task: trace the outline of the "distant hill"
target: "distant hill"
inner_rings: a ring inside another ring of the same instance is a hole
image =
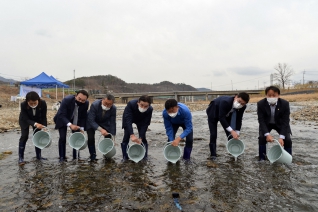
[[[0,76],[0,82],[8,83],[12,82],[13,83],[18,82],[12,79],[8,79]]]
[[[211,89],[203,88],[195,88],[199,91],[211,91]]]
[[[159,83],[152,84],[140,83],[127,83],[121,79],[115,76],[109,75],[97,75],[99,76],[81,77],[75,79],[75,84],[76,88],[80,88],[88,90],[92,93],[105,93],[109,92],[118,93],[124,93],[149,92],[154,92],[177,91],[197,91],[197,89],[189,85],[182,83],[178,83],[174,84],[174,83],[168,81],[164,81]],[[73,88],[73,80],[63,82]]]

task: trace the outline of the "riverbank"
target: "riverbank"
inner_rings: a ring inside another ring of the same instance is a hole
[[[288,95],[284,95],[280,97],[283,98],[292,103],[294,103],[297,105],[303,106],[300,110],[294,111],[291,115],[294,121],[312,121],[318,125],[318,92],[313,94],[306,94]],[[0,133],[7,132],[11,130],[18,129],[20,128],[18,121],[20,111],[18,102],[12,102],[5,100],[1,100],[4,105],[0,110]],[[192,112],[205,110],[208,106],[209,102],[201,101],[203,102],[187,102],[186,104]],[[57,101],[51,99],[43,98],[47,101],[48,109],[47,113],[48,125],[54,124],[53,119],[57,111],[52,109],[52,105]],[[161,111],[165,108],[163,103],[154,103],[152,105],[155,111]],[[257,96],[252,96],[249,105],[252,103],[255,103],[265,97]],[[122,110],[117,110],[117,118],[121,120]],[[126,104],[120,104],[116,103],[116,105],[123,108]],[[94,100],[90,100],[91,104]],[[247,111],[249,111],[249,107],[248,105]]]
[[[172,192],[177,192],[181,195],[179,201],[184,211],[206,212],[227,211],[318,211],[317,195],[318,187],[317,174],[318,157],[316,150],[318,146],[316,135],[317,128],[312,121],[296,121],[292,119],[293,145],[293,163],[289,165],[276,164],[270,165],[268,161],[258,162],[258,147],[257,143],[258,131],[256,104],[251,102],[245,115],[241,132],[241,138],[245,145],[244,155],[239,156],[237,161],[226,151],[226,137],[221,126],[218,127],[217,153],[218,157],[216,161],[207,160],[209,153],[209,132],[207,118],[204,109],[192,112],[193,118],[194,139],[191,157],[191,164],[181,161],[176,164],[168,164],[163,155],[162,150],[167,140],[161,114],[161,108],[155,106],[150,129],[147,133],[147,138],[149,146],[149,160],[136,163],[132,161],[121,163],[122,155],[120,144],[123,137],[123,131],[121,127],[121,116],[118,115],[116,140],[115,141],[116,155],[110,160],[105,160],[97,149],[97,163],[91,163],[87,160],[89,153],[87,148],[79,152],[83,160],[72,160],[72,150],[67,143],[66,148],[66,154],[69,159],[67,163],[58,163],[58,131],[53,129],[54,125],[48,125],[52,138],[52,143],[50,147],[42,150],[42,156],[49,160],[40,162],[35,159],[34,146],[31,139],[26,143],[25,160],[30,162],[22,166],[18,166],[18,140],[20,133],[17,129],[0,134],[0,153],[6,150],[13,152],[0,161],[0,211],[7,211],[120,211],[124,212],[135,211],[147,212],[152,211],[178,211],[173,202],[172,197]],[[302,106],[291,102],[291,113],[301,111]],[[118,114],[123,111],[125,105],[118,105]],[[96,133],[96,148],[98,148],[99,133]],[[179,129],[178,135],[183,131]]]

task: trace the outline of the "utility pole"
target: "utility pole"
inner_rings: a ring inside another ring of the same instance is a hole
[[[264,88],[265,90],[265,86],[266,82],[264,80],[263,84],[264,82]]]
[[[270,86],[273,85],[273,74],[270,74]]]
[[[231,79],[232,90],[233,92],[233,84]]]
[[[303,86],[304,84],[304,79],[305,69],[303,72]]]
[[[212,90],[212,81],[211,83],[211,92]]]
[[[73,90],[75,93],[75,70],[74,68],[74,72],[73,85]]]

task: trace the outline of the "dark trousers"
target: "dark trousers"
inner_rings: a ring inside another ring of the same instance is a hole
[[[141,138],[143,144],[144,144],[146,152],[144,158],[147,158],[148,156],[148,143],[146,137],[146,132],[148,128],[148,126],[141,126],[137,125],[137,127],[139,138]],[[121,146],[123,157],[124,160],[128,159],[127,150],[126,152],[129,143],[130,137],[130,133],[124,127],[124,136],[122,141]]]
[[[95,130],[91,128],[87,130],[88,140],[88,148],[90,155],[90,159],[92,160],[96,160],[96,156],[95,139]],[[109,134],[103,137],[107,138],[111,138],[111,135]]]
[[[186,137],[186,143],[185,147],[190,148],[194,147],[193,146],[193,129]],[[173,139],[175,139],[175,136],[180,126],[181,127],[182,127],[184,131],[186,128],[184,124],[181,125],[177,124],[172,124],[173,130]],[[168,142],[170,142],[169,139]]]
[[[289,133],[285,136],[284,143],[284,148],[292,148],[292,141]],[[279,133],[280,135],[281,129],[279,128],[274,124],[271,124],[267,125],[267,126],[269,133],[270,133],[273,129],[277,131],[278,135]],[[266,137],[265,138],[264,133],[260,132],[259,139],[259,145],[265,145],[267,144]]]
[[[28,139],[29,133],[29,127],[25,128],[21,128],[21,135],[19,141],[19,142],[24,143],[26,143]],[[33,134],[34,134],[38,131],[40,130],[38,129],[36,129]],[[34,131],[35,127],[33,127],[33,129]]]
[[[29,127],[25,128],[21,128],[21,136],[19,140],[19,157],[24,157],[24,152],[27,140],[28,140],[29,134]],[[36,147],[35,146],[35,151],[38,156],[39,152],[41,152],[41,149],[40,149]],[[34,127],[33,128],[33,132],[34,130],[33,134],[34,134],[37,132],[41,130]]]
[[[59,140],[58,144],[59,148],[59,156],[60,158],[64,158],[65,160],[66,156],[66,141],[67,131],[67,127],[62,127],[60,128],[59,129]]]
[[[208,123],[210,132],[210,141],[209,145],[210,151],[211,156],[216,156],[216,149],[217,131],[218,119],[208,119]],[[223,126],[223,128],[228,140],[232,137],[228,135],[231,135],[230,132],[228,132]],[[230,122],[230,118],[228,118],[227,121]]]
[[[141,138],[143,143],[146,144],[147,144],[146,133],[146,132],[148,128],[148,126],[138,126],[137,124],[137,127],[139,138]],[[130,138],[130,134],[124,127],[124,135],[122,143],[126,145],[127,144],[129,143]]]
[[[88,146],[95,146],[95,130],[93,129],[89,129],[87,130],[88,142]],[[111,138],[111,135],[109,134],[105,136],[103,137],[105,138]],[[106,130],[108,133],[107,129]]]
[[[217,137],[217,132],[218,120],[216,119],[210,120],[212,119],[208,119],[208,123],[210,132],[210,144],[215,143],[216,143]],[[228,138],[230,134],[230,132],[229,132],[224,128],[223,128],[225,133]]]
[[[59,148],[59,157],[65,159],[66,157],[66,143],[67,137],[66,139],[67,133],[67,127],[65,126],[66,127],[62,127],[58,129],[59,131],[59,140],[58,144]],[[76,157],[76,149],[73,149],[73,159],[77,158]],[[72,131],[72,133],[81,131],[79,130],[77,131]]]

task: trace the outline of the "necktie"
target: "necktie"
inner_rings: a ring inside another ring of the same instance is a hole
[[[74,110],[73,116],[74,114],[73,120],[73,124],[76,125],[77,125],[78,119],[78,107],[76,104]]]
[[[236,130],[236,109],[234,109],[232,113],[231,120],[231,121],[230,125],[233,130]]]
[[[106,112],[106,110],[103,110],[102,113],[102,117],[103,119]]]

